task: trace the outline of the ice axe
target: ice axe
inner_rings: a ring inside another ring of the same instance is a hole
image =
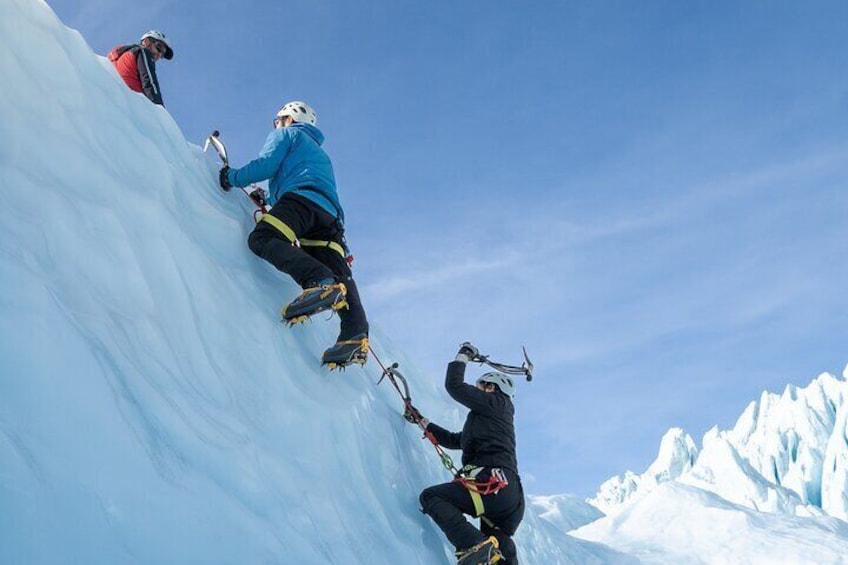
[[[259,187],[255,185],[249,185],[254,190],[248,191],[241,187],[240,189],[254,204],[258,208],[253,212],[254,221],[258,222],[262,214],[268,213],[268,206],[265,199],[264,191]],[[227,167],[229,166],[226,147],[220,138],[220,131],[214,130],[210,136],[206,139],[203,149],[204,153],[207,152],[210,146],[213,146],[223,165]]]
[[[534,366],[530,359],[524,346],[522,346],[524,361],[521,366],[509,365],[489,360],[489,356],[479,354],[470,361],[488,365],[501,373],[517,375],[521,374],[525,375],[527,382],[532,381],[533,377],[533,373]]]
[[[220,133],[217,129],[206,139],[203,150],[205,154],[210,145],[214,147],[224,166],[228,166],[228,158],[226,149],[223,143],[219,138]]]

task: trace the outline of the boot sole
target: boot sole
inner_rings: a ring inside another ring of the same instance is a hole
[[[361,357],[358,355],[351,360],[345,363],[341,362],[336,362],[322,363],[330,370],[342,370],[346,369],[349,365],[357,365],[364,366],[367,361],[367,354],[362,355]]]
[[[326,362],[322,360],[322,365],[327,366],[330,370],[343,369],[350,365],[355,364],[362,366],[366,364],[370,345],[366,338],[365,342],[361,347],[361,348],[353,353],[350,358],[346,360]]]

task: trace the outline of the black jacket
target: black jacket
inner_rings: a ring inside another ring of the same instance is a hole
[[[143,47],[139,49],[137,57],[137,64],[139,72],[139,76],[144,94],[155,104],[164,106],[155,67],[155,61],[148,50]]]
[[[462,466],[470,464],[481,467],[499,467],[518,473],[514,424],[514,406],[509,396],[499,391],[488,393],[464,382],[466,363],[454,361],[448,364],[445,385],[446,389],[452,398],[470,409],[462,432],[452,433],[431,422],[427,427],[427,431],[433,434],[440,445],[448,449],[462,449]]]

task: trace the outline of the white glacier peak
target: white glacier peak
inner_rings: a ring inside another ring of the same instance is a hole
[[[647,564],[710,564],[714,563],[811,565],[848,563],[848,525],[846,518],[848,475],[848,445],[846,431],[848,416],[846,369],[841,379],[823,372],[806,387],[787,386],[782,394],[764,392],[757,401],[750,403],[731,430],[711,429],[705,434],[700,451],[685,432],[672,428],[663,439],[659,456],[643,474],[628,472],[603,483],[595,497],[589,501],[608,515],[570,533],[580,538],[606,544]]]
[[[663,436],[657,458],[643,474],[638,475],[630,471],[619,477],[613,477],[602,484],[597,495],[588,501],[605,513],[612,513],[623,504],[632,500],[634,496],[643,496],[665,482],[676,479],[691,470],[698,453],[694,440],[680,428],[672,428]]]
[[[706,433],[699,451],[689,437],[676,428],[669,431],[663,439],[659,455],[644,474],[629,472],[605,482],[590,502],[607,513],[615,513],[664,482],[678,480],[713,492],[725,499],[757,510],[795,515],[827,515],[843,519],[848,518],[848,498],[846,494],[846,420],[848,384],[845,379],[823,372],[805,387],[788,385],[781,394],[763,392],[759,399],[748,405],[732,429],[725,431],[714,428]]]

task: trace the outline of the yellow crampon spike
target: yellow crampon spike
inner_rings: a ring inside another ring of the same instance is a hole
[[[359,350],[355,351],[346,363],[329,362],[325,364],[330,370],[343,369],[352,364],[357,364],[361,366],[365,365],[367,361],[367,356],[369,352],[369,342],[368,338],[365,338],[360,341],[351,340],[337,343],[346,344],[360,344]]]
[[[367,361],[367,357],[361,357],[357,355],[349,363],[343,364],[332,362],[326,364],[330,371],[337,370],[344,370],[350,365],[354,364],[364,366]]]
[[[302,315],[303,316],[298,316],[289,320],[282,320],[286,325],[290,327],[308,321],[310,316]]]
[[[503,556],[499,549],[499,542],[495,536],[491,536],[482,542],[462,553],[456,553],[460,561],[477,551],[487,544],[491,544],[494,548],[494,553],[484,562],[488,565],[497,563],[501,560]],[[476,564],[482,564],[482,561],[475,561]]]
[[[291,304],[284,306],[281,310],[282,321],[286,323],[289,327],[304,322],[312,315],[328,310],[333,312],[350,307],[345,299],[347,290],[343,283],[336,283],[340,287],[341,293],[337,301],[328,307],[326,306],[310,314],[306,314],[294,317],[290,319],[286,319],[286,311]],[[331,295],[334,291],[335,284],[324,286],[318,297],[323,299]],[[313,289],[306,289],[308,291]]]

